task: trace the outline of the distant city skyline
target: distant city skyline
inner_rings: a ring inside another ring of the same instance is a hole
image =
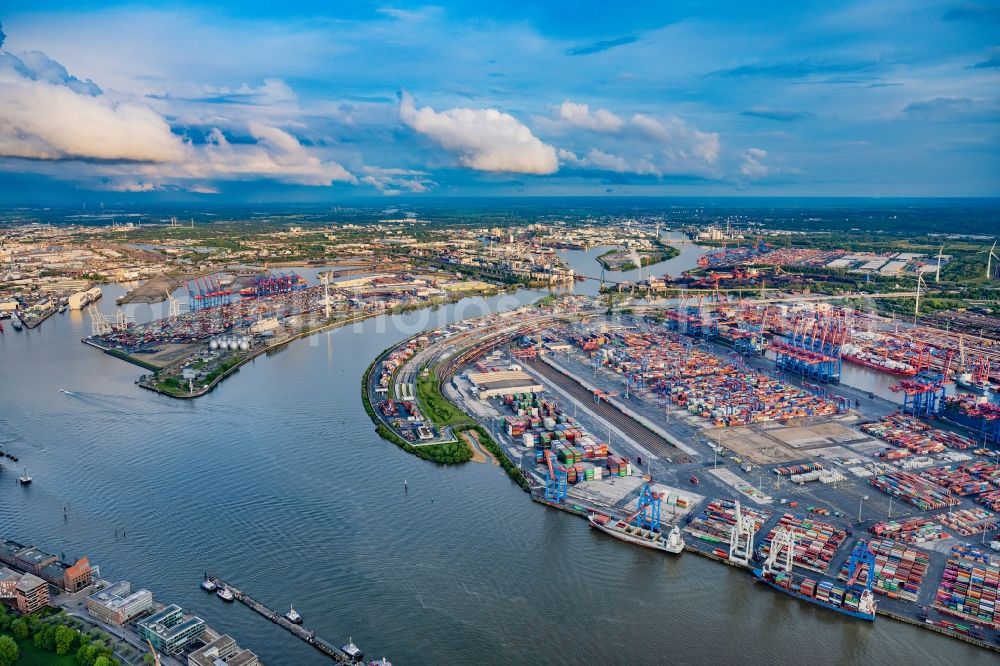
[[[55,0],[47,3],[5,2],[0,22],[0,203],[151,202],[334,201],[385,195],[440,196],[1000,196],[1000,5],[987,2],[896,1],[836,3],[668,3],[639,7],[596,2],[564,3],[509,2],[494,8],[471,2],[413,3],[299,2],[289,11],[260,1],[172,2],[156,10],[140,3]]]

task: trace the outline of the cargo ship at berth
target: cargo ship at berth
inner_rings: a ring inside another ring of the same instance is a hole
[[[618,539],[641,546],[674,554],[680,554],[684,549],[684,542],[679,529],[675,525],[666,533],[643,528],[632,524],[623,519],[614,521],[608,516],[594,513],[588,517],[591,526]]]
[[[791,530],[780,527],[775,532],[764,566],[753,570],[755,579],[791,596],[858,619],[874,621],[877,607],[872,590],[875,572],[875,556],[864,540],[859,540],[851,552],[848,567],[848,579],[845,584],[823,581],[817,582],[809,578],[797,577],[792,573],[796,534]],[[866,576],[863,586],[858,580],[863,572]]]
[[[970,373],[962,373],[956,377],[954,381],[956,386],[962,388],[979,393],[984,394],[998,389],[997,385],[986,380],[977,379]]]
[[[917,374],[917,370],[910,364],[874,354],[856,345],[846,344],[842,346],[842,359],[855,364],[870,368],[877,371],[902,376],[912,376]]]
[[[757,580],[794,597],[855,618],[874,622],[876,613],[876,604],[870,591],[864,590],[860,595],[853,591],[825,581],[819,583],[807,578],[799,579],[791,574],[780,572],[766,572],[762,569],[755,569],[753,573]]]

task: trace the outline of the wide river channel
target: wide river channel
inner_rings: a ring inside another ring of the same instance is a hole
[[[479,463],[447,468],[420,461],[378,437],[360,401],[360,377],[378,352],[421,329],[536,299],[540,292],[523,292],[366,322],[295,342],[275,355],[259,357],[200,400],[180,401],[146,392],[132,383],[143,370],[79,343],[91,330],[87,313],[57,314],[35,330],[0,334],[0,447],[21,457],[0,470],[0,535],[72,557],[88,554],[105,576],[151,589],[158,600],[182,605],[257,653],[267,664],[321,664],[329,661],[308,645],[239,604],[227,605],[197,587],[208,569],[283,612],[291,602],[318,635],[341,644],[350,637],[371,656],[387,655],[396,664],[544,663],[689,664],[995,664],[996,655],[883,617],[870,625],[807,605],[753,583],[750,575],[687,553],[676,559],[624,544],[588,529],[581,519],[534,503],[497,468]],[[686,245],[684,254],[651,270],[676,274],[693,264],[701,250]],[[593,251],[568,253],[579,271],[599,276]],[[110,314],[123,288],[111,285],[99,305]],[[25,489],[15,481],[25,465],[36,482]],[[153,315],[148,305],[131,309],[138,320]]]

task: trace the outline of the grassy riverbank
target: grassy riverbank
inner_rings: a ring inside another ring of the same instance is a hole
[[[390,348],[381,352],[367,368],[362,377],[361,390],[362,401],[366,412],[376,426],[376,431],[382,438],[395,444],[401,449],[422,459],[443,464],[459,464],[470,461],[473,454],[471,449],[463,440],[453,443],[419,446],[415,446],[400,436],[380,420],[370,400],[368,389],[371,374],[377,362]]]
[[[441,393],[440,386],[434,370],[425,370],[418,378],[416,385],[416,394],[419,403],[424,412],[437,427],[470,425],[474,422],[470,417],[460,410]]]

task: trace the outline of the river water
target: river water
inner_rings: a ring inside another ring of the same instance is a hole
[[[748,575],[689,554],[674,559],[626,545],[589,530],[581,519],[533,503],[496,467],[471,463],[455,468],[433,465],[406,454],[377,436],[360,403],[360,375],[379,351],[419,330],[492,308],[533,300],[539,292],[521,294],[470,300],[436,310],[374,320],[293,343],[283,351],[257,359],[202,399],[181,402],[143,391],[132,383],[142,370],[79,343],[91,330],[87,313],[58,314],[35,330],[0,335],[0,448],[18,453],[21,463],[0,470],[0,534],[72,557],[88,554],[106,576],[151,588],[160,601],[182,604],[257,653],[268,664],[322,664],[327,660],[296,638],[238,604],[226,605],[197,587],[204,570],[211,570],[280,610],[292,602],[317,635],[342,643],[350,636],[372,656],[387,655],[397,664],[540,663],[752,663],[995,664],[995,654],[882,618],[871,626],[807,605],[754,584]],[[14,479],[25,465],[36,482],[24,489]],[[102,306],[108,312],[122,289],[109,285]]]

